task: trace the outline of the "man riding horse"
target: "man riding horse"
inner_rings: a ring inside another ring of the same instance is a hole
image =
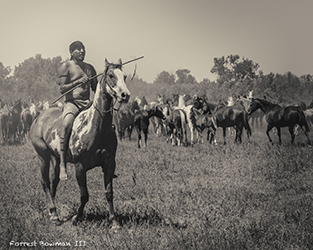
[[[80,111],[84,110],[90,102],[90,87],[94,93],[97,85],[97,78],[90,79],[91,77],[96,75],[96,71],[92,65],[84,62],[86,52],[83,43],[79,41],[74,41],[69,47],[69,49],[71,56],[70,60],[63,63],[58,70],[60,90],[61,94],[65,93],[76,86],[81,85],[65,95],[65,104],[64,104],[62,117],[63,119],[60,142],[61,155],[60,156],[60,180],[67,180],[66,163],[66,157],[68,149],[68,144],[74,119]]]

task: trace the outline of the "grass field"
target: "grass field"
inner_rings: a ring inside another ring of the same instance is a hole
[[[74,227],[70,221],[56,226],[49,221],[45,195],[41,187],[38,161],[31,144],[0,146],[1,181],[0,183],[1,249],[38,249],[44,246],[61,244],[70,246],[57,249],[240,249],[313,249],[313,179],[312,148],[307,146],[302,132],[297,136],[295,145],[290,145],[290,138],[287,129],[283,129],[283,145],[270,145],[263,131],[254,131],[250,144],[244,134],[242,145],[233,144],[233,138],[228,137],[228,145],[222,146],[222,130],[218,129],[218,145],[198,144],[193,147],[173,147],[165,142],[165,138],[156,138],[154,134],[150,134],[147,148],[140,149],[136,147],[135,132],[132,141],[124,141],[119,144],[117,155],[117,179],[114,179],[114,199],[117,217],[122,227],[117,233],[111,232],[108,223],[108,209],[104,194],[102,173],[99,167],[88,172],[88,184],[90,199],[85,207],[85,220]],[[74,167],[69,165],[69,180],[59,184],[56,200],[60,217],[67,218],[74,214],[79,204],[80,194],[74,173]],[[277,135],[272,136],[277,144]]]

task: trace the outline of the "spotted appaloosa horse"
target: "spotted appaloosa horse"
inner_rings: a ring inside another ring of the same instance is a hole
[[[69,148],[67,160],[75,165],[76,177],[81,193],[81,200],[77,214],[73,219],[74,224],[83,219],[83,210],[89,199],[87,187],[86,172],[91,169],[97,166],[101,166],[104,174],[104,183],[106,199],[109,205],[109,218],[112,223],[113,228],[120,227],[116,220],[113,205],[113,180],[116,163],[115,159],[117,146],[117,138],[112,125],[113,102],[115,98],[119,102],[128,102],[130,93],[125,83],[126,74],[122,70],[122,62],[120,59],[118,64],[113,64],[105,60],[105,69],[104,74],[97,85],[93,101],[90,107],[81,112],[75,119],[73,124],[72,131],[69,141]],[[32,124],[30,132],[30,137],[33,145],[39,157],[42,179],[42,185],[47,197],[49,206],[50,220],[59,221],[58,215],[56,210],[55,201],[56,190],[59,182],[60,162],[60,132],[62,124],[62,110],[56,106],[41,113]],[[50,160],[54,155],[55,161],[54,177],[51,183],[49,177],[49,172]]]
[[[288,127],[291,137],[291,142],[293,145],[295,137],[294,128],[297,123],[303,130],[307,138],[309,145],[310,141],[308,133],[309,131],[309,127],[305,115],[300,107],[296,106],[289,106],[283,107],[277,104],[272,103],[266,100],[255,98],[251,100],[251,103],[248,112],[250,114],[254,112],[259,109],[260,109],[264,112],[266,116],[266,120],[268,124],[267,128],[266,133],[271,144],[273,142],[269,134],[269,133],[273,127],[276,127],[279,140],[279,144],[281,144],[281,127]]]

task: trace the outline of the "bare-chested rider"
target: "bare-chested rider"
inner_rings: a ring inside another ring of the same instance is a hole
[[[90,87],[95,93],[97,82],[96,78],[90,80],[89,78],[96,75],[96,71],[92,65],[84,62],[85,56],[85,48],[82,42],[78,41],[74,41],[69,47],[71,57],[69,61],[64,62],[58,69],[60,90],[61,94],[63,94],[74,87],[80,84],[81,85],[65,95],[65,101],[62,116],[63,120],[60,138],[60,147],[61,151],[60,158],[60,180],[67,180],[66,161],[66,157],[68,149],[68,145],[73,123],[74,119],[78,114],[81,111],[86,108],[90,101]]]

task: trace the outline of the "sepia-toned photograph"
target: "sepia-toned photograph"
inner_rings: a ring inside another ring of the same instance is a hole
[[[0,46],[0,249],[126,249],[130,250],[287,249],[313,249],[313,31],[313,2],[302,0],[132,0],[109,1],[105,0],[0,0],[1,11],[0,20],[2,33]]]

